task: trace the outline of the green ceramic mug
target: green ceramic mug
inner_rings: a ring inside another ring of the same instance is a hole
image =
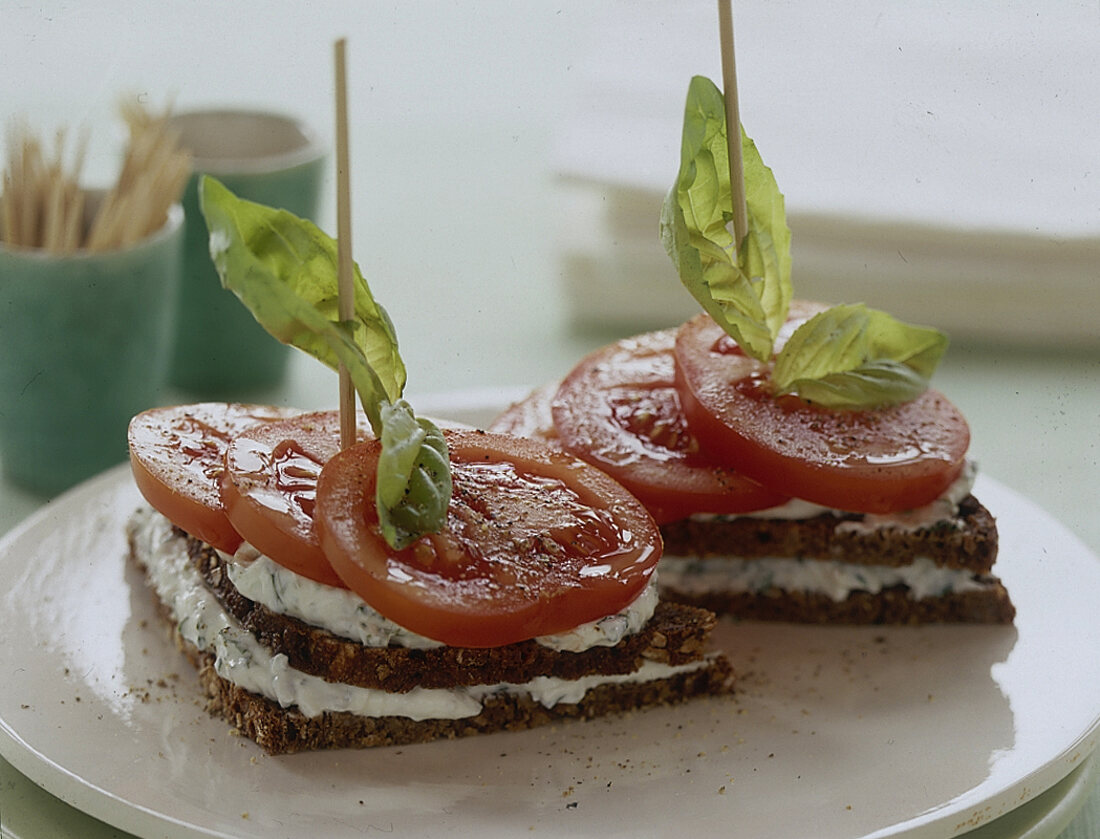
[[[0,461],[6,479],[33,491],[50,496],[127,458],[127,425],[133,414],[164,401],[182,246],[183,210],[176,204],[162,229],[134,245],[113,251],[57,255],[38,250],[0,246]],[[89,215],[99,198],[89,192]]]
[[[195,396],[212,399],[231,398],[278,385],[286,375],[290,349],[271,338],[233,294],[223,289],[209,255],[208,232],[198,204],[197,184],[202,173],[214,176],[241,198],[290,211],[296,215],[315,220],[327,151],[301,122],[280,114],[243,110],[202,110],[175,114],[171,123],[180,133],[181,145],[193,152],[193,175],[184,193],[185,243],[177,325],[171,371],[171,383]]]

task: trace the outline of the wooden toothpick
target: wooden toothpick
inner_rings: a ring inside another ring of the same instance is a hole
[[[746,206],[736,74],[731,0],[718,0],[722,66],[731,189],[735,249],[739,249],[747,233],[747,210]]]
[[[346,61],[346,39],[340,38],[335,44],[337,193],[338,300],[338,316],[343,321],[350,321],[354,316],[354,294],[352,249],[347,104]],[[355,392],[350,375],[345,365],[341,364],[339,368],[339,400],[341,448],[347,448],[355,442],[356,432]]]

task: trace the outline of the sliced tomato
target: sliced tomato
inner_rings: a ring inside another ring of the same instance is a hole
[[[224,468],[224,454],[233,436],[254,425],[282,419],[299,412],[273,406],[225,403],[199,403],[151,409],[135,416],[130,422],[128,434],[131,467],[136,485],[148,503],[183,530],[223,551],[232,552],[241,544],[241,537],[230,523],[220,499],[220,478]]]
[[[226,468],[221,481],[221,500],[231,523],[246,541],[278,564],[314,581],[341,588],[345,586],[332,568],[321,549],[314,526],[317,481],[323,466],[340,448],[340,424],[338,410],[303,414],[286,420],[253,427],[234,437],[225,453]]]
[[[379,444],[372,440],[341,451],[323,468],[318,488],[317,521],[322,545],[331,563],[350,588],[383,615],[414,632],[454,646],[493,647],[566,630],[621,610],[639,595],[652,574],[661,551],[660,532],[644,508],[614,480],[580,460],[541,442],[486,432],[447,431],[454,491],[443,531],[424,536],[402,551],[390,549],[381,534],[374,502]]]
[[[812,405],[794,396],[775,397],[770,376],[771,366],[745,356],[708,315],[699,316],[681,326],[675,343],[677,382],[688,423],[704,448],[714,457],[789,495],[837,509],[857,512],[888,513],[920,506],[937,498],[960,473],[969,443],[969,429],[963,416],[943,395],[931,389],[912,401],[877,410],[833,410]],[[795,318],[809,316],[803,310]]]
[[[524,398],[512,404],[494,419],[488,430],[495,432],[550,441],[557,439],[558,433],[554,425],[551,409],[552,402],[558,390],[559,383],[551,383],[537,388]]]
[[[785,495],[720,464],[702,452],[684,417],[675,383],[674,358],[675,330],[663,330],[625,339],[602,348],[585,357],[564,379],[551,404],[553,423],[562,447],[613,476],[644,503],[660,524],[680,519],[695,513],[742,513],[774,506],[788,500]]]

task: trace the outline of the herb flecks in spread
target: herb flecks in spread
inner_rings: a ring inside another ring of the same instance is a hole
[[[424,533],[437,532],[443,526],[451,492],[446,443],[441,432],[431,421],[416,417],[411,406],[401,398],[407,376],[398,348],[395,330],[385,310],[377,303],[357,266],[354,270],[354,320],[338,320],[337,244],[313,224],[288,212],[239,199],[215,179],[204,177],[200,185],[200,204],[210,232],[210,252],[224,286],[235,293],[265,329],[281,341],[305,351],[335,370],[342,363],[348,370],[374,434],[383,442],[376,503],[386,541],[396,548],[404,547]]]
[[[745,170],[748,231],[743,242],[735,242],[727,227],[733,215],[723,94],[707,78],[695,77],[690,83],[685,111],[680,170],[661,212],[661,239],[683,282],[707,312],[748,356],[767,363],[774,359],[771,384],[775,395],[792,395],[828,408],[860,410],[893,405],[914,399],[923,392],[948,343],[945,335],[935,329],[909,325],[861,304],[835,306],[802,323],[776,355],[776,343],[792,300],[790,234],[786,223],[784,201],[771,170],[765,166],[752,140],[739,127]]]

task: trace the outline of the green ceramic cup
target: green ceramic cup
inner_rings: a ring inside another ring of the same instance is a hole
[[[132,415],[164,401],[183,236],[183,210],[177,204],[162,229],[133,246],[116,251],[59,256],[34,249],[0,247],[0,464],[5,478],[38,494],[53,495],[127,458],[127,426]]]
[[[231,292],[224,290],[209,255],[208,232],[198,204],[197,184],[202,173],[214,176],[241,198],[290,211],[315,221],[327,152],[304,125],[295,119],[272,113],[236,110],[208,110],[179,113],[171,121],[181,134],[181,144],[194,154],[194,173],[184,193],[185,240],[179,310],[170,378],[174,385],[198,398],[229,399],[279,385],[286,375],[290,350],[266,333]]]

